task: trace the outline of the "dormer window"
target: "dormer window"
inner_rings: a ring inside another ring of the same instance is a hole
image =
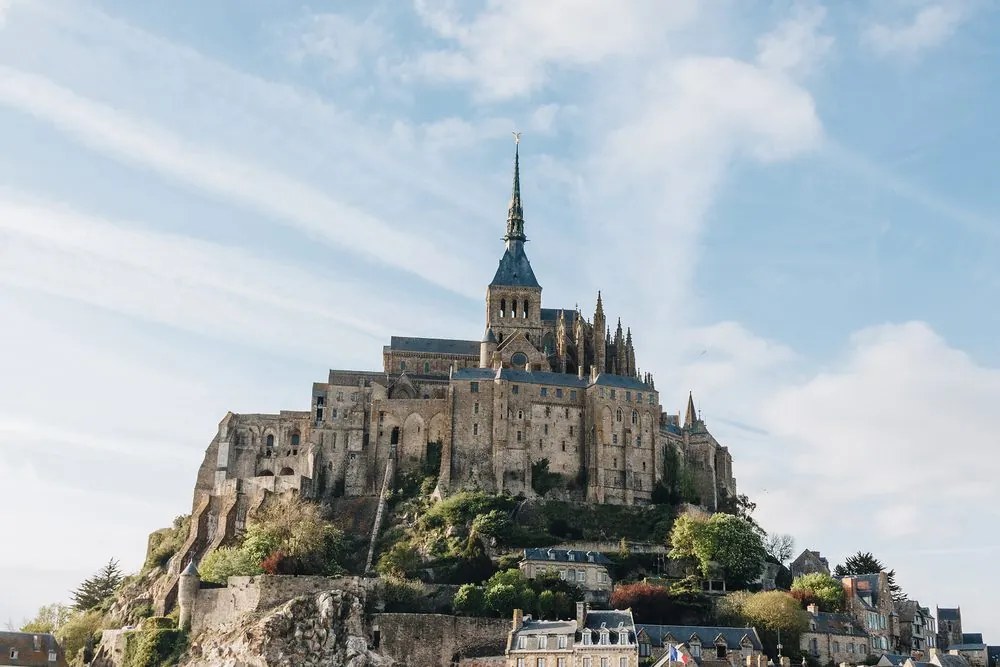
[[[567,552],[567,557],[568,561],[573,562],[575,561],[575,553],[571,551]]]
[[[548,559],[551,560],[555,560],[555,554],[554,550],[550,549],[547,551]]]
[[[517,639],[517,649],[527,649],[527,637],[523,636],[519,636]]]
[[[538,649],[547,649],[547,635],[538,635]]]
[[[582,644],[588,646],[592,644],[592,636],[590,630],[584,630],[582,633]]]

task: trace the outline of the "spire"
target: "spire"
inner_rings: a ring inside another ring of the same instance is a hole
[[[603,308],[602,297],[599,289],[597,297],[596,313],[597,313],[603,316],[604,313]]]
[[[510,248],[512,240],[523,242],[527,240],[524,234],[524,222],[519,179],[519,146],[520,132],[514,132],[515,142],[515,161],[511,200],[508,208],[507,229],[504,238]]]
[[[689,399],[685,416],[684,428],[689,428],[693,427],[697,421],[697,417],[694,405],[692,392],[689,392]]]

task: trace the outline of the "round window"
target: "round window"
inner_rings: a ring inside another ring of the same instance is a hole
[[[522,369],[526,367],[528,362],[528,358],[526,354],[522,352],[518,352],[511,356],[511,364],[516,368]]]

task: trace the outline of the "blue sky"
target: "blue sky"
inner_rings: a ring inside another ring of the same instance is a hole
[[[19,620],[65,592],[112,555],[138,568],[148,533],[186,510],[201,454],[225,412],[301,409],[328,368],[378,368],[381,345],[393,334],[478,338],[482,328],[482,297],[500,252],[510,177],[513,128],[522,130],[522,170],[528,249],[548,306],[591,308],[600,288],[608,311],[633,328],[640,368],[654,372],[666,409],[679,410],[692,389],[710,427],[732,450],[740,488],[758,502],[760,522],[837,561],[857,549],[871,550],[893,567],[910,595],[927,604],[962,605],[966,626],[1000,642],[1000,626],[981,590],[995,588],[999,489],[993,475],[1000,422],[1000,315],[993,305],[1000,282],[1000,195],[995,187],[1000,10],[988,1],[890,0],[869,3],[597,1],[245,3],[36,2],[0,0],[0,373],[0,494],[8,533],[31,536],[39,551],[7,549],[0,558],[0,619]]]

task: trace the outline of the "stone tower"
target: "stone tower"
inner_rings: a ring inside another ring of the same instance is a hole
[[[179,627],[184,630],[189,630],[191,626],[192,614],[200,586],[200,575],[192,560],[180,575],[178,587]]]
[[[606,342],[605,338],[606,320],[600,291],[598,291],[596,308],[593,323],[594,371],[597,375],[606,371]]]
[[[538,283],[524,249],[524,245],[527,241],[524,230],[524,222],[519,179],[519,154],[516,146],[512,194],[508,210],[504,252],[495,275],[487,290],[486,302],[487,312],[486,325],[494,331],[499,345],[519,333],[524,335],[535,346],[541,343],[542,330],[541,315],[541,287]]]

